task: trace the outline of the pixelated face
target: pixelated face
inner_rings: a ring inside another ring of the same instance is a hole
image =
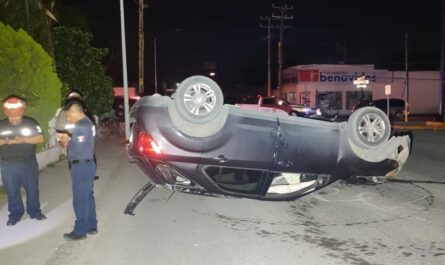
[[[74,104],[67,110],[66,109],[67,119],[70,123],[74,124],[78,121],[81,114],[82,113],[80,109],[82,107],[78,106],[80,105]]]
[[[9,116],[8,118],[10,123],[15,126],[20,125],[20,124],[22,120],[22,116]]]
[[[72,106],[66,111],[67,115],[67,120],[71,123],[75,123],[76,121],[76,115],[77,111],[74,106],[74,105]]]

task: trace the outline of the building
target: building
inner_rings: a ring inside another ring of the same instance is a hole
[[[287,98],[289,102],[299,104],[305,104],[314,107],[319,107],[328,110],[337,111],[341,114],[347,114],[362,100],[370,100],[386,98],[385,91],[385,85],[391,85],[391,93],[390,98],[406,99],[405,71],[392,71],[377,69],[372,65],[344,65],[314,64],[312,65],[301,65],[288,68],[284,70],[283,75],[282,96]],[[440,114],[440,75],[439,71],[415,71],[409,73],[409,92],[408,103],[411,114]],[[365,88],[358,88],[352,82],[363,75],[370,82]]]

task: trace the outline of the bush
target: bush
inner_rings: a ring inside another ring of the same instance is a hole
[[[21,30],[16,31],[10,27],[0,22],[0,97],[3,99],[12,93],[27,99],[28,105],[25,115],[29,116],[37,120],[44,131],[46,141],[48,138],[48,121],[53,117],[56,110],[60,107],[61,97],[61,83],[53,68],[53,60],[42,47],[31,38],[25,31]],[[1,116],[3,119],[3,112]]]

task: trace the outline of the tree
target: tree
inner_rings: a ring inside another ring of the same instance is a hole
[[[113,99],[112,88],[112,79],[105,75],[105,68],[101,62],[108,50],[104,48],[96,48],[90,45],[92,34],[74,28],[54,27],[55,51],[55,56],[57,72],[60,78],[65,85],[62,89],[62,95],[66,95],[70,89],[78,89],[85,97],[86,104],[91,112],[99,116],[105,112],[110,111]]]
[[[60,89],[62,84],[54,71],[52,66],[53,60],[44,49],[29,36],[25,31],[21,30],[16,31],[12,28],[0,22],[0,97],[3,98],[11,94],[15,94],[24,98],[28,101],[28,107],[25,115],[32,117],[38,121],[45,133],[46,139],[48,136],[48,121],[53,117],[55,112],[60,105],[61,97]]]
[[[3,22],[9,25],[15,29],[23,29],[37,42],[41,44],[46,51],[52,56],[54,50],[51,29],[52,23],[58,21],[52,12],[55,4],[55,0],[23,0],[19,1],[13,0],[0,0],[0,16]]]

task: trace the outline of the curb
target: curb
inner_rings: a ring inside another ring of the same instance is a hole
[[[396,129],[400,129],[417,130],[426,130],[441,131],[445,131],[445,122],[428,121],[424,124],[426,125],[402,125],[404,124],[393,125],[392,127]]]
[[[427,121],[426,124],[428,126],[440,126],[445,127],[445,122],[428,121]]]

